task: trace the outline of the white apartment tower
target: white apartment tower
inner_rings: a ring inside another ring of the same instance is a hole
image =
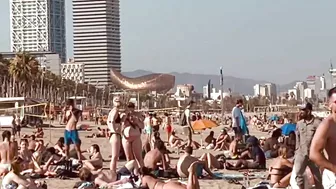
[[[120,21],[119,6],[119,0],[73,0],[73,17],[74,39],[74,58],[76,63],[84,64],[85,80],[87,82],[98,83],[101,87],[112,84],[110,78],[109,69],[114,68],[120,71],[121,69]]]
[[[11,51],[14,52],[25,51],[29,52],[33,51],[37,51],[41,52],[46,51],[59,54],[59,55],[63,63],[66,59],[66,49],[65,26],[65,0],[10,0],[10,25]]]

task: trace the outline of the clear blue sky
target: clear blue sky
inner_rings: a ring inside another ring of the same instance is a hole
[[[330,58],[334,58],[336,63],[336,27],[335,23],[336,13],[336,1],[330,0],[321,1],[305,0],[284,0],[278,1],[262,0],[147,0],[121,0],[122,71],[128,71],[142,69],[159,72],[169,72],[173,71],[197,73],[218,74],[219,67],[223,66],[224,74],[239,77],[268,80],[281,84],[298,79],[305,79],[307,75],[327,73]],[[9,0],[0,0],[0,6],[2,29],[0,33],[0,51],[9,51]],[[67,24],[67,42],[68,56],[72,57],[72,31],[71,0],[66,0]]]

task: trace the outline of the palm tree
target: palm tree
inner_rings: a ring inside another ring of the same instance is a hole
[[[24,52],[23,53],[19,53],[10,61],[9,70],[10,76],[12,77],[13,87],[13,95],[19,95],[25,96],[26,90],[28,86],[29,85],[30,85],[29,81],[31,81],[39,71],[39,64],[35,57],[31,56]]]

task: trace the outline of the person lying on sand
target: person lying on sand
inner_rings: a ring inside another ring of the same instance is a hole
[[[188,146],[185,149],[185,153],[180,157],[177,163],[177,172],[180,177],[188,177],[189,174],[188,169],[192,163],[197,162],[197,176],[199,177],[203,177],[203,169],[210,177],[214,178],[216,177],[211,171],[206,163],[207,162],[201,161],[195,157],[192,156],[193,151],[192,147]]]
[[[281,146],[278,151],[279,155],[278,158],[274,159],[269,169],[270,185],[275,188],[284,188],[288,187],[289,183],[290,183],[290,179],[293,166],[293,163],[288,160],[287,158],[288,148],[285,146]]]
[[[150,175],[150,173],[145,171],[144,167],[141,172],[141,188],[156,189],[200,189],[200,184],[199,186],[198,178],[196,174],[199,162],[196,161],[196,162],[191,163],[188,169],[188,182],[187,184],[183,184],[179,182],[173,181],[163,182]]]
[[[99,130],[97,132],[90,135],[84,136],[87,138],[102,138],[106,137],[107,138],[109,137],[108,130],[104,129],[101,129],[100,127],[96,128]]]
[[[82,182],[76,183],[76,184],[74,188],[80,188],[81,185],[87,185],[92,187],[96,185],[97,185],[102,188],[106,187],[110,188],[116,185],[124,184],[129,182],[132,183],[138,179],[139,172],[139,168],[138,163],[134,160],[132,160],[128,162],[120,169],[114,175],[110,170],[106,171],[99,170],[97,171],[91,171],[88,169],[84,167],[79,171],[79,177],[81,181]],[[121,179],[122,176],[128,176],[128,178]]]
[[[202,161],[206,162],[207,166],[211,169],[224,169],[225,165],[225,158],[222,156],[221,156],[217,159],[215,156],[210,153],[204,153],[204,154],[199,158],[201,162]]]
[[[152,174],[156,176],[157,177],[162,174],[159,173],[161,172],[158,165],[158,164],[162,165],[162,167],[163,171],[167,170],[168,167],[165,156],[166,149],[163,141],[158,141],[155,143],[155,147],[154,149],[150,151],[145,155],[144,162],[145,167],[146,167],[152,170]]]
[[[3,177],[1,185],[1,188],[5,189],[9,188],[28,189],[43,189],[47,188],[46,184],[37,183],[31,180],[23,178],[20,174],[20,165],[23,161],[21,157],[16,156],[12,162],[10,170],[7,172],[3,173]]]
[[[230,170],[249,169],[259,169],[266,168],[266,160],[265,155],[261,148],[260,148],[258,139],[256,137],[252,136],[248,138],[247,143],[247,151],[244,151],[241,156],[239,160],[233,165],[227,162],[226,163],[225,165],[226,169]],[[248,161],[247,158],[249,158],[253,159],[253,162]]]
[[[102,168],[103,166],[103,160],[102,155],[101,155],[99,146],[97,144],[93,144],[88,151],[90,154],[90,159],[88,160],[83,160],[83,166],[93,171],[93,170],[97,170]]]

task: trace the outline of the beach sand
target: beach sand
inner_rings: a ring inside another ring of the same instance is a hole
[[[92,131],[80,131],[79,135],[82,141],[82,150],[88,149],[92,144],[97,144],[100,146],[103,157],[106,160],[110,160],[109,156],[111,151],[109,142],[107,138],[85,138],[86,135],[90,135],[96,131],[96,126],[91,122],[83,122],[91,125]],[[220,180],[214,180],[200,179],[200,184],[202,189],[239,189],[243,186],[236,184],[231,184],[227,181],[222,179]],[[44,138],[45,144],[49,143],[49,147],[54,145],[59,137],[62,137],[64,132],[64,126],[57,125],[49,131],[49,128],[44,128],[44,132],[45,134]],[[45,179],[48,185],[48,189],[68,189],[73,188],[74,184],[80,180],[78,179],[62,180],[53,178],[51,179]],[[215,152],[212,150],[201,149],[199,150],[195,150],[194,155],[199,158],[203,153],[208,152],[212,153],[214,155],[220,154],[222,152]],[[202,135],[194,135],[194,141],[200,142],[202,137],[204,139],[211,130],[205,130]],[[230,174],[243,174],[236,171],[218,170],[220,171],[213,171],[217,173]],[[267,136],[267,133],[263,133],[256,131],[251,130],[251,134],[258,137],[263,136]],[[23,128],[21,134],[31,134],[35,130],[31,128]],[[179,157],[179,155],[175,153],[170,154],[173,164],[177,164],[176,163]],[[223,126],[218,127],[213,129],[215,132],[215,137],[217,137],[219,133]],[[161,128],[160,133],[161,133],[161,137],[165,142],[167,137],[164,131]],[[253,186],[262,179],[255,179],[250,181],[250,186]],[[178,136],[185,138],[179,131],[182,129],[178,126],[173,127],[178,131]],[[125,161],[120,161],[122,162],[118,162],[118,168],[122,167],[125,163]],[[104,168],[109,168],[109,162],[104,162]],[[263,171],[255,173],[265,175],[266,171]],[[103,128],[106,128],[106,126],[99,126]],[[84,154],[86,158],[89,155]],[[173,149],[167,148],[171,151]],[[1,129],[1,133],[4,129]],[[241,183],[245,183],[242,180]],[[143,138],[144,141],[144,135]]]

